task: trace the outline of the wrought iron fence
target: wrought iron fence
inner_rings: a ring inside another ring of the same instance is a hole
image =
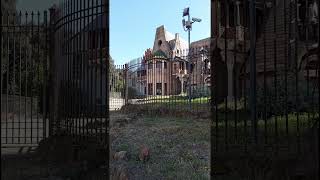
[[[53,30],[52,35],[52,49],[53,53],[52,72],[54,72],[52,82],[54,86],[53,92],[55,97],[60,97],[51,99],[54,105],[52,112],[58,116],[52,118],[51,134],[56,135],[63,132],[74,137],[74,141],[77,145],[84,139],[91,139],[103,146],[107,144],[107,108],[109,103],[107,100],[108,79],[107,72],[109,66],[108,62],[109,56],[107,52],[108,32],[108,23],[106,7],[106,1],[100,0],[83,0],[77,1],[71,0],[67,0],[54,9],[51,9]]]
[[[47,44],[48,32],[48,18],[46,10],[44,13],[36,12],[17,13],[7,12],[1,12],[1,89],[1,147],[21,145],[35,145],[41,140],[47,136],[48,123],[47,102],[46,96],[48,74],[48,48]]]
[[[315,167],[319,166],[315,160],[318,156],[319,150],[317,142],[319,138],[319,79],[319,20],[310,20],[313,8],[319,9],[317,3],[314,7],[315,1],[298,1],[275,1],[244,1],[240,2],[214,1],[212,6],[219,9],[220,16],[216,13],[213,20],[214,34],[212,54],[213,92],[211,107],[213,111],[212,134],[212,161],[217,161],[218,156],[233,157],[236,161],[238,156],[254,154],[264,156],[270,156],[275,154],[279,157],[303,157],[304,161],[296,162],[310,168],[315,178],[319,172]],[[227,77],[227,95],[222,98],[217,94],[221,89],[218,80]],[[237,38],[236,29],[240,28],[251,33],[244,33],[244,39]],[[233,14],[238,14],[232,22],[226,16],[226,12]],[[303,20],[298,17],[299,12],[305,12]],[[229,10],[228,6],[233,6],[234,12]],[[222,67],[227,69],[221,74]],[[304,5],[305,11],[301,11]],[[221,32],[221,28],[227,29]]]

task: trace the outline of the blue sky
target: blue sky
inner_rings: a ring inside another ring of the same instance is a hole
[[[182,12],[185,7],[190,7],[190,11],[191,17],[195,17],[203,19],[200,23],[194,23],[191,33],[191,42],[205,38],[210,37],[210,0],[110,0],[110,53],[116,64],[123,64],[133,59],[143,56],[144,51],[148,48],[152,48],[155,36],[155,29],[163,24],[167,30],[173,34],[179,33],[181,37],[187,40],[187,32],[184,31],[182,25]]]

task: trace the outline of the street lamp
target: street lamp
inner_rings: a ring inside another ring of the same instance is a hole
[[[189,101],[189,106],[191,110],[191,66],[190,49],[190,32],[192,29],[192,24],[195,22],[201,22],[201,19],[193,17],[191,21],[190,18],[189,7],[188,7],[183,10],[183,19],[186,15],[188,18],[187,22],[184,18],[182,21],[182,23],[184,30],[184,31],[188,31],[188,51],[189,49],[188,56],[188,76],[189,74],[188,78],[189,82],[188,85],[189,97],[188,95]]]

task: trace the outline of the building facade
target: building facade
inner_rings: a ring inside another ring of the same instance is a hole
[[[283,1],[284,0],[256,0],[256,43],[255,47],[256,53],[256,66],[257,86],[262,88],[265,84],[270,87],[276,84],[282,84],[285,80],[289,82],[294,80],[291,76],[298,75],[299,82],[310,81],[315,83],[318,76],[316,71],[319,61],[316,54],[318,47],[317,41],[318,37],[318,6],[317,1],[313,0]],[[212,5],[212,20],[215,49],[219,53],[214,57],[218,64],[215,69],[222,72],[216,72],[217,89],[221,92],[227,90],[227,94],[220,94],[229,99],[239,98],[245,96],[248,91],[249,85],[250,64],[249,62],[250,48],[249,25],[250,21],[249,10],[249,1],[231,0],[225,1],[217,0],[213,0]],[[223,84],[224,81],[228,83]]]
[[[163,96],[172,95],[179,95],[187,93],[187,86],[190,81],[193,89],[198,86],[209,86],[210,68],[210,62],[208,57],[210,45],[210,38],[208,38],[190,43],[190,52],[188,49],[188,42],[182,39],[178,33],[174,34],[174,35],[167,31],[163,25],[156,29],[155,39],[153,47],[146,50],[144,56],[137,61],[137,59],[129,63],[128,72],[129,77],[128,78],[130,82],[135,84],[129,84],[130,87],[135,88],[139,95],[144,95],[155,96],[159,95]],[[191,72],[188,71],[188,53],[191,60]]]

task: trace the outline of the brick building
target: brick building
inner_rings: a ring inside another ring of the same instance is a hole
[[[256,60],[257,82],[258,87],[263,87],[265,82],[267,86],[272,86],[277,83],[283,83],[287,73],[287,82],[294,81],[288,73],[298,74],[299,82],[302,83],[308,79],[315,83],[317,78],[316,71],[317,65],[319,61],[316,54],[318,47],[317,41],[318,37],[318,12],[317,1],[311,0],[300,0],[296,1],[270,0],[256,0]],[[231,0],[226,1],[216,0],[212,0],[212,19],[215,51],[219,53],[214,57],[218,67],[217,68],[215,83],[218,84],[217,90],[221,96],[231,99],[245,95],[249,87],[249,56],[250,52],[249,31],[249,1]],[[297,73],[295,67],[297,63]]]
[[[153,47],[146,50],[143,58],[137,59],[129,63],[129,86],[135,88],[140,95],[175,95],[187,93],[186,89],[189,75],[188,70],[188,63],[187,56],[189,52],[192,55],[191,60],[192,61],[191,68],[191,83],[192,87],[201,86],[199,85],[206,86],[210,85],[208,79],[210,73],[207,68],[206,72],[203,67],[208,66],[209,65],[208,54],[208,50],[210,46],[210,38],[203,39],[190,44],[192,51],[188,52],[188,42],[182,39],[178,33],[174,34],[174,35],[167,31],[163,25],[156,29],[155,39]]]

